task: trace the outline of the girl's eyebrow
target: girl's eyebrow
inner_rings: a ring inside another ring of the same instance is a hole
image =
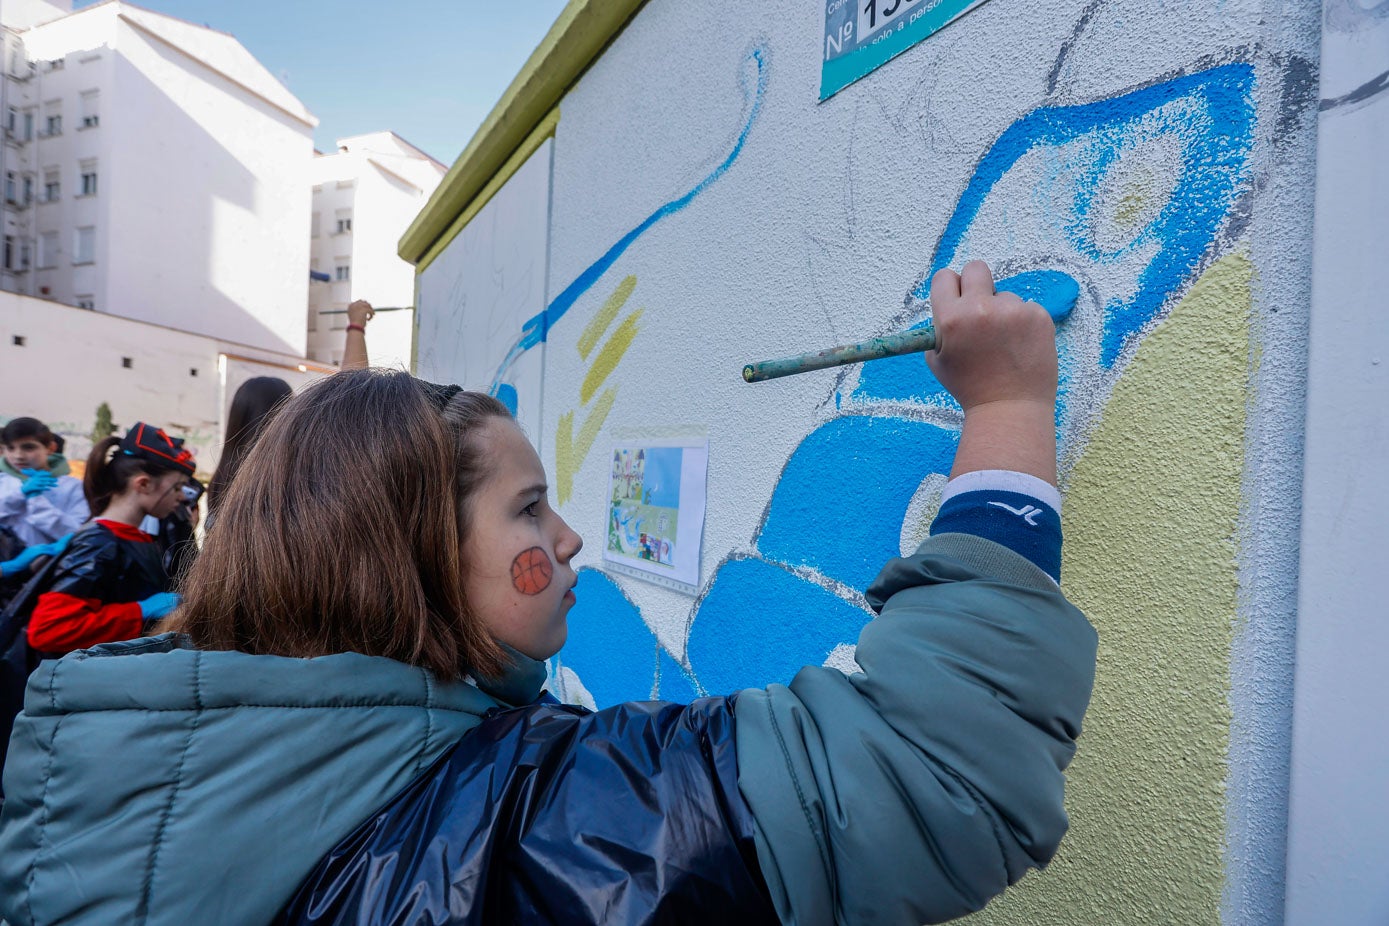
[[[523,488],[516,493],[517,498],[527,496],[534,494],[542,496],[548,492],[548,485],[544,483],[538,483],[533,485]]]

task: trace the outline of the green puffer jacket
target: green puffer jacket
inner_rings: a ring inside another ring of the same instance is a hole
[[[1053,856],[1068,825],[1063,806],[1064,777],[1092,690],[1098,641],[1094,629],[1043,571],[1003,546],[972,535],[949,533],[928,538],[913,557],[889,561],[867,593],[879,616],[862,630],[855,657],[863,672],[847,677],[834,669],[806,668],[789,685],[742,692],[736,707],[739,786],[757,821],[757,855],[780,917],[786,925],[936,923],[969,913]]]

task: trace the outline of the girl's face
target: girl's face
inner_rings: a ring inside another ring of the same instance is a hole
[[[471,529],[463,548],[465,567],[464,588],[473,609],[494,638],[535,659],[544,660],[557,653],[567,639],[567,613],[575,601],[573,589],[577,576],[570,562],[582,547],[582,540],[548,504],[546,477],[539,457],[514,421],[491,417],[476,438],[486,445],[488,473],[467,503],[469,507]]]
[[[139,506],[145,513],[157,519],[161,519],[172,513],[182,499],[181,490],[188,478],[180,472],[167,472],[157,476],[141,474],[132,478],[127,487],[136,494]]]
[[[4,445],[4,455],[6,460],[13,468],[22,472],[27,469],[32,470],[48,470],[48,459],[50,452],[50,447],[46,444],[33,437],[25,437],[13,443]]]

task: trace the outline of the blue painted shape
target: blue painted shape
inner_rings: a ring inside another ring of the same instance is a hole
[[[1074,310],[1079,294],[1079,283],[1067,273],[1049,269],[1032,271],[1017,274],[997,283],[995,287],[996,291],[1014,293],[1026,301],[1034,302],[1042,306],[1057,325],[1063,322]]]
[[[690,635],[688,655],[702,689],[710,695],[725,695],[750,687],[763,687],[772,683],[788,683],[804,665],[821,665],[829,653],[840,644],[855,644],[860,630],[873,616],[869,609],[857,607],[815,584],[758,558],[732,559],[721,565],[700,607]]]
[[[900,555],[900,532],[909,502],[923,480],[933,473],[948,473],[959,438],[959,431],[911,419],[847,415],[827,422],[805,438],[791,456],[774,491],[764,526],[756,540],[758,551],[767,559],[797,566],[807,566],[862,593],[888,559]],[[704,666],[692,664],[701,679]]]
[[[1104,307],[1104,327],[1100,363],[1110,368],[1127,342],[1155,316],[1170,294],[1179,292],[1222,226],[1248,178],[1248,153],[1252,143],[1255,115],[1252,98],[1254,75],[1253,65],[1241,61],[1185,76],[1113,98],[1079,106],[1038,109],[1014,123],[983,157],[944,230],[931,268],[913,294],[925,299],[932,273],[951,264],[991,191],[1025,154],[1043,145],[1056,147],[1083,142],[1082,153],[1066,164],[1072,171],[1071,214],[1062,218],[1061,229],[1082,256],[1099,265],[1112,263],[1142,247],[1154,245],[1152,259],[1138,273],[1133,296],[1111,299]],[[1169,200],[1148,225],[1120,248],[1102,249],[1092,236],[1094,197],[1105,174],[1117,164],[1121,153],[1160,137],[1173,140],[1179,148],[1182,168]],[[1064,201],[1064,190],[1050,189],[1048,203]]]
[[[749,85],[744,72],[742,78],[747,116],[730,152],[713,170],[686,193],[663,204],[638,225],[623,236],[583,271],[542,311],[525,322],[520,336],[505,358],[494,376],[491,390],[494,395],[515,360],[527,351],[546,340],[550,329],[603,276],[634,242],[662,220],[684,209],[728,171],[740,154],[760,111],[767,83],[766,50],[759,46],[750,51],[744,63],[752,62],[755,67],[755,78]]]
[[[659,654],[659,676],[658,699],[679,703],[687,703],[699,697],[695,683],[687,671],[677,663],[667,651],[662,647]]]
[[[506,406],[513,418],[517,415],[519,404],[519,400],[517,391],[514,385],[507,383],[503,383],[498,386],[495,392],[495,396],[502,404]]]
[[[578,571],[577,599],[568,617],[568,639],[558,655],[558,664],[575,671],[600,708],[630,700],[648,700],[653,690],[659,645],[642,618],[639,609],[610,577],[597,569],[583,568]]]
[[[864,365],[853,394],[858,400],[909,401],[942,406],[958,410],[959,406],[934,376],[920,355],[914,354],[872,361]],[[1058,324],[1070,315],[1075,306],[1079,293],[1079,285],[1070,275],[1056,270],[1038,270],[1021,273],[996,282],[995,289],[1001,292],[1011,292],[1043,306]],[[920,328],[929,320],[922,320],[905,330]]]

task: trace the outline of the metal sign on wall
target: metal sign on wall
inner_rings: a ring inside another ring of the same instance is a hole
[[[826,99],[944,27],[986,0],[826,0],[825,23],[820,99]]]

